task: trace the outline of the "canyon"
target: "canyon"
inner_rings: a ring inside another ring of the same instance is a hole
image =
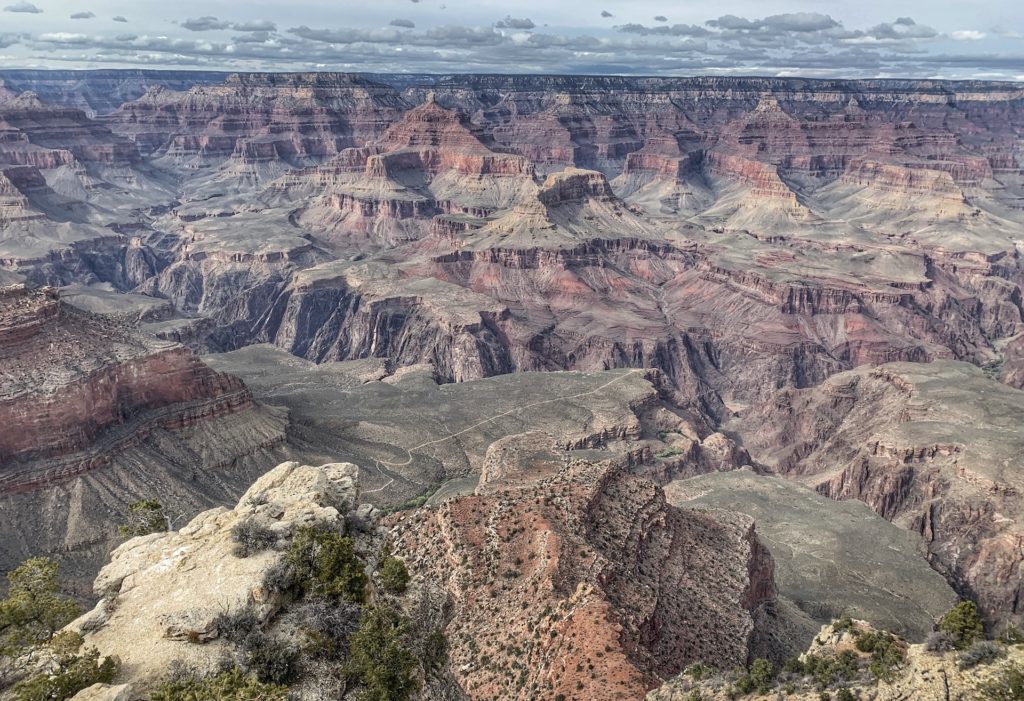
[[[37,552],[61,557],[69,589],[84,599],[133,500],[156,497],[176,519],[235,503],[251,484],[280,463],[358,466],[359,498],[372,506],[415,580],[458,611],[447,619],[452,675],[443,682],[469,698],[640,697],[696,662],[727,666],[800,653],[831,619],[850,614],[919,643],[959,596],[976,601],[990,630],[1023,622],[1019,424],[1024,411],[1024,169],[1024,86],[998,82],[529,76],[0,71],[0,420],[0,499],[4,569]],[[529,639],[545,637],[513,658],[511,637]]]

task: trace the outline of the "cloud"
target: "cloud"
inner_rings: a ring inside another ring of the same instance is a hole
[[[213,16],[203,16],[198,18],[190,18],[181,23],[182,27],[190,31],[198,32],[229,29],[232,26],[230,22],[221,20]]]
[[[701,37],[711,35],[710,31],[702,27],[685,24],[677,24],[669,26],[665,26],[649,27],[644,25],[634,23],[630,23],[616,27],[619,32],[630,34],[636,34],[644,36],[665,36],[688,37]]]
[[[123,23],[127,23],[128,19],[125,17],[121,15],[117,15],[111,18],[115,22]]]
[[[667,22],[668,18],[662,15],[658,15],[653,18],[655,21],[660,22]]]
[[[992,31],[958,30],[988,35],[974,39],[972,34],[942,33],[907,16],[871,26],[846,25],[826,14],[802,11],[751,18],[725,14],[700,24],[608,24],[592,33],[573,26],[557,31],[509,16],[491,26],[450,25],[418,29],[412,21],[400,19],[388,26],[361,26],[356,22],[335,28],[321,23],[280,30],[272,21],[236,21],[207,15],[182,21],[165,35],[53,32],[37,35],[0,35],[0,44],[17,45],[12,53],[29,65],[189,66],[218,70],[254,71],[315,69],[359,72],[490,73],[505,71],[512,64],[525,73],[637,74],[798,75],[829,78],[961,76],[999,74],[1011,79],[1024,73],[1024,49],[986,44],[996,40]],[[943,54],[938,52],[960,36],[963,46],[979,47],[975,53]]]
[[[614,17],[614,15],[606,10],[602,10],[601,15],[602,18],[609,18]]]
[[[94,13],[90,11],[85,11],[81,12],[76,12],[70,15],[70,19],[80,20],[81,19],[91,19],[97,17]]]
[[[4,12],[38,14],[44,11],[30,2],[24,0],[13,4],[3,7]]]
[[[976,41],[984,39],[987,35],[983,32],[975,30],[958,30],[950,33],[951,38],[958,41]]]
[[[20,35],[13,33],[0,33],[0,49],[4,49],[19,43],[21,39]]]
[[[236,31],[247,32],[272,32],[277,30],[277,26],[274,22],[266,20],[236,22],[232,23],[230,28]]]
[[[536,26],[535,24],[531,19],[527,18],[518,19],[507,15],[506,18],[497,22],[495,25],[497,28],[501,28],[525,30],[533,30]]]

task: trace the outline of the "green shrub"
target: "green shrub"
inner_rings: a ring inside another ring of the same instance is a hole
[[[59,565],[48,558],[34,558],[27,561],[8,574],[8,596],[0,601],[0,656],[14,656],[29,647],[46,643],[56,632],[79,615],[79,607],[73,602],[58,595],[59,588],[57,580]]]
[[[349,658],[346,668],[347,677],[361,686],[359,698],[363,701],[407,701],[419,687],[416,675],[417,660],[405,646],[404,639],[409,631],[408,621],[398,612],[389,608],[368,606],[363,609],[358,630],[350,638]]]
[[[128,512],[128,522],[117,527],[121,537],[131,538],[168,531],[168,519],[162,506],[157,500],[140,500],[130,504]]]
[[[1015,664],[1006,668],[996,677],[982,686],[983,697],[988,701],[1019,701],[1024,698],[1024,669]]]
[[[166,681],[152,692],[150,701],[287,701],[289,691],[285,686],[263,683],[236,667],[219,674],[201,678],[193,676],[186,676]]]
[[[248,518],[236,524],[231,530],[231,539],[235,544],[234,553],[237,557],[244,558],[274,548],[278,541],[278,534],[268,526],[252,518]]]
[[[854,629],[854,625],[851,616],[845,615],[840,618],[835,620],[832,625],[833,631],[837,633],[848,632],[852,631]]]
[[[783,671],[790,674],[803,675],[807,673],[807,671],[804,663],[798,656],[793,656],[786,660],[783,666]]]
[[[1006,652],[1004,648],[992,641],[978,641],[974,643],[960,655],[959,666],[962,669],[968,669],[983,664],[989,664],[1006,655]]]
[[[334,531],[305,527],[296,533],[286,559],[294,570],[295,585],[303,595],[333,598],[342,598],[353,603],[365,602],[367,579],[364,563],[356,554],[351,540]]]
[[[870,631],[859,636],[855,642],[855,646],[860,652],[871,653],[871,660],[869,664],[869,670],[876,679],[888,681],[892,680],[896,668],[905,658],[905,650],[903,645],[891,634],[887,632],[878,632]]]
[[[695,681],[701,681],[713,675],[715,671],[714,669],[702,663],[698,662],[689,665],[684,669],[683,674],[690,677]]]
[[[410,577],[407,569],[403,561],[392,556],[388,556],[383,561],[380,567],[379,574],[381,584],[385,591],[394,594],[401,594],[406,591]]]
[[[975,641],[983,638],[984,632],[983,624],[975,603],[970,601],[962,601],[945,615],[939,625],[940,630],[948,633],[953,637],[955,646],[961,650],[968,648]]]
[[[101,662],[99,650],[90,647],[81,654],[77,654],[83,642],[81,636],[76,633],[63,633],[54,637],[52,648],[57,657],[57,670],[50,673],[41,674],[20,682],[13,687],[14,698],[18,701],[63,701],[74,696],[80,691],[94,684],[112,682],[118,670],[118,665],[113,658],[104,658]]]
[[[846,688],[840,688],[837,693],[837,701],[857,701],[857,697],[850,689]]]
[[[775,671],[771,661],[761,658],[755,660],[750,667],[750,677],[755,689],[760,694],[765,694],[770,690],[773,685],[775,675]]]
[[[422,657],[423,665],[426,672],[436,672],[442,669],[448,663],[448,641],[442,629],[435,629],[429,634],[424,642],[424,653]]]

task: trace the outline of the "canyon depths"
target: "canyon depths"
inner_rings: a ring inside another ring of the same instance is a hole
[[[68,586],[82,596],[116,538],[114,526],[135,499],[157,497],[178,518],[235,501],[261,474],[284,461],[357,464],[363,497],[380,508],[420,505],[389,518],[415,575],[436,583],[463,581],[453,630],[479,630],[516,608],[570,601],[596,617],[568,638],[613,648],[615,683],[632,695],[698,660],[737,662],[806,648],[822,624],[847,612],[919,640],[958,595],[977,601],[989,626],[1023,621],[1024,517],[1021,422],[1024,411],[1024,174],[1024,85],[990,82],[764,79],[6,71],[0,75],[0,494],[3,568],[42,552],[67,562]],[[449,552],[455,539],[486,561],[543,558],[536,575],[551,598],[495,597]],[[474,679],[470,697],[490,698],[511,683],[495,675]],[[697,640],[680,623],[720,626],[721,640]]]

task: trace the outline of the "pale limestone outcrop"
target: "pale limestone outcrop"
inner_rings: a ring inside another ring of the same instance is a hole
[[[280,534],[279,544],[284,545],[295,529],[305,525],[320,525],[344,529],[344,514],[356,509],[359,495],[358,468],[349,462],[314,467],[286,461],[256,481],[233,509],[217,508],[201,513],[180,531],[154,534],[129,540],[112,553],[110,562],[97,577],[94,591],[104,598],[96,607],[69,626],[83,633],[87,644],[122,660],[122,678],[144,684],[164,674],[172,661],[179,660],[200,670],[213,670],[227,645],[219,640],[217,616],[249,607],[261,620],[268,620],[283,604],[281,595],[263,584],[266,574],[283,560],[282,548],[274,548],[245,557],[236,556],[232,528],[251,519]]]

